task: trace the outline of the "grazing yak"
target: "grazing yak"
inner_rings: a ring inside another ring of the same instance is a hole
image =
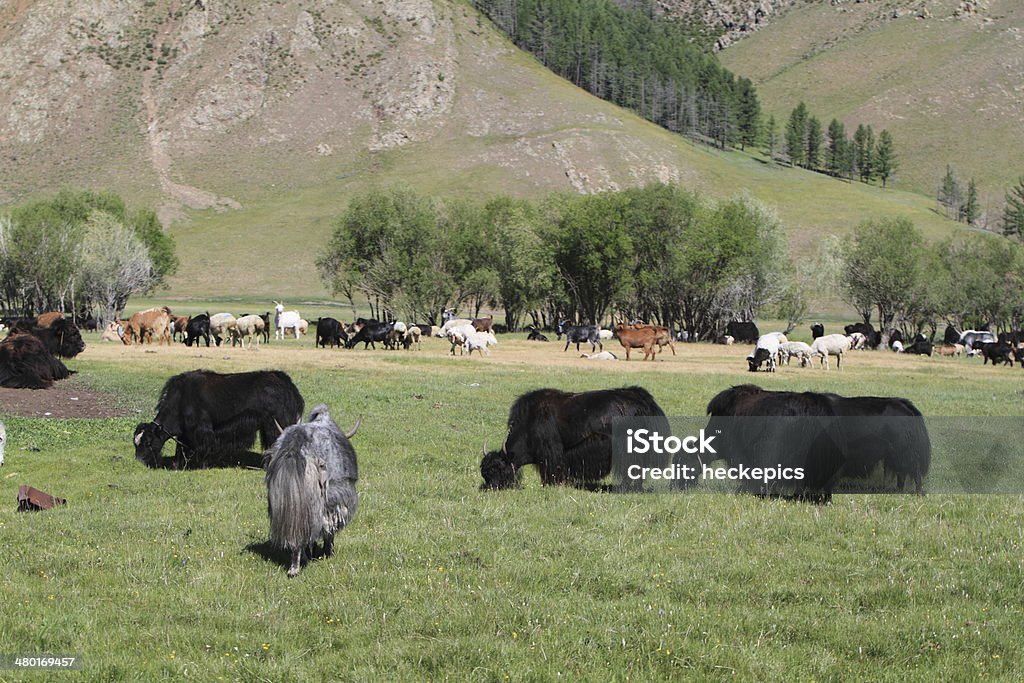
[[[907,478],[913,479],[917,494],[924,494],[922,482],[929,469],[931,448],[926,426],[919,410],[907,399],[891,397],[845,397],[830,393],[767,391],[753,385],[740,385],[721,392],[708,403],[707,411],[711,418],[705,432],[721,432],[718,453],[731,466],[801,468],[804,477],[787,482],[778,479],[766,483],[756,478],[743,482],[739,490],[770,495],[789,488],[795,498],[825,502],[830,501],[833,489],[840,480],[867,478],[881,462],[886,474],[896,476],[898,490],[903,492]]]
[[[364,343],[364,350],[372,346],[376,349],[376,342],[386,343],[389,334],[394,327],[389,323],[369,322],[361,326],[358,330],[345,344],[346,348],[351,349],[360,342]]]
[[[567,484],[590,489],[600,488],[598,482],[612,472],[613,419],[619,417],[648,417],[653,421],[653,428],[665,435],[671,434],[668,422],[662,409],[644,388],[631,387],[576,393],[571,393],[549,388],[529,392],[516,399],[509,412],[507,438],[499,451],[485,452],[481,463],[482,489],[502,489],[518,487],[522,467],[531,464],[536,465],[543,485]],[[624,472],[615,472],[616,477],[625,482]]]
[[[289,376],[282,371],[260,371],[230,374],[222,374],[206,370],[196,370],[173,376],[165,383],[157,405],[157,414],[152,422],[139,424],[133,435],[137,459],[150,467],[169,467],[174,469],[199,468],[221,464],[252,446],[258,432],[263,449],[269,448],[284,427],[300,422],[305,403]],[[176,441],[175,457],[169,462],[160,454],[167,439]]]
[[[332,556],[334,535],[350,523],[356,512],[358,471],[356,454],[349,440],[358,429],[359,421],[350,432],[343,433],[331,418],[325,404],[314,407],[307,423],[288,426],[271,446],[265,458],[271,545],[290,553],[290,565],[287,573],[290,578],[298,575],[303,559],[313,558],[316,541],[323,539],[322,556]]]

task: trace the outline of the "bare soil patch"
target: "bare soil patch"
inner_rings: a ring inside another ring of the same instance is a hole
[[[131,415],[130,411],[118,405],[113,395],[85,388],[80,380],[74,377],[56,383],[49,389],[14,389],[0,387],[0,414],[11,415],[22,417],[39,417],[63,419],[70,418],[101,418],[122,417]]]

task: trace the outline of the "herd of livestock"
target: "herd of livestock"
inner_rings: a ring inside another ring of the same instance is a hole
[[[746,359],[749,371],[773,371],[797,358],[802,368],[816,363],[828,370],[832,356],[840,369],[848,352],[872,348],[887,348],[903,354],[951,356],[982,356],[985,364],[1013,366],[1016,361],[1024,369],[1024,330],[995,333],[987,330],[958,330],[948,325],[940,344],[920,334],[906,341],[897,329],[884,336],[867,322],[845,326],[843,333],[826,334],[822,324],[811,325],[812,343],[790,340],[783,332],[760,333],[753,322],[732,321],[718,340],[721,344],[754,344]],[[274,313],[234,315],[230,313],[177,316],[166,306],[141,310],[125,320],[111,321],[102,332],[100,340],[134,344],[168,344],[178,339],[188,346],[231,344],[250,347],[269,342],[272,329],[276,339],[301,338],[312,326],[295,311],[276,301]],[[9,333],[0,343],[0,386],[19,388],[46,388],[71,374],[61,360],[77,356],[86,346],[74,321],[57,312],[47,312],[35,318],[4,319],[0,327]],[[376,348],[379,343],[386,349],[420,349],[422,337],[441,337],[450,343],[449,354],[488,355],[497,343],[492,315],[479,318],[459,318],[447,310],[443,326],[359,318],[348,324],[331,317],[320,317],[313,325],[317,347]],[[579,356],[592,360],[619,360],[616,354],[604,348],[604,343],[617,338],[628,362],[634,349],[642,351],[644,360],[652,360],[667,346],[676,356],[675,341],[688,341],[686,332],[673,332],[670,328],[638,321],[617,324],[612,330],[593,325],[574,325],[561,320],[554,331],[559,341],[565,336],[564,353],[573,344],[578,352],[582,343],[591,346]],[[530,328],[525,340],[546,343],[549,339],[540,329]]]
[[[137,460],[151,467],[177,469],[258,463],[266,472],[271,543],[288,553],[288,575],[294,576],[311,556],[332,554],[334,534],[349,524],[356,510],[357,463],[350,439],[360,424],[343,433],[321,404],[302,422],[305,403],[288,374],[277,370],[225,374],[196,369],[170,378],[161,392],[154,420],[139,425],[133,435]],[[713,422],[715,434],[729,433],[728,451],[716,457],[733,469],[762,471],[776,460],[780,471],[800,471],[801,479],[783,486],[743,481],[737,490],[826,502],[839,482],[878,470],[895,477],[900,491],[908,480],[922,494],[932,452],[921,414],[908,399],[762,390],[750,384],[726,389],[711,399],[706,410],[712,419],[787,415],[811,420],[794,425],[772,418],[770,425],[786,448],[764,450],[763,426],[749,432]],[[498,451],[485,452],[480,465],[483,489],[517,488],[524,467],[536,466],[543,483],[607,489],[601,482],[611,474],[623,491],[643,489],[613,470],[612,417],[630,416],[665,421],[665,414],[645,388],[632,387],[571,394],[551,388],[527,392],[511,404],[505,441]],[[167,343],[180,334],[189,347],[204,342],[258,345],[274,328],[276,338],[301,337],[311,325],[278,302],[274,315],[203,314],[179,319],[166,307],[144,310],[106,329],[124,344]],[[0,342],[0,386],[45,388],[70,374],[62,360],[80,354],[86,346],[74,322],[57,313],[21,320],[4,320],[10,334]],[[332,318],[320,318],[315,325],[318,346],[418,348],[422,336],[443,337],[451,343],[449,353],[487,354],[496,341],[493,316],[474,319],[449,317],[441,327],[359,319],[348,326]],[[819,323],[812,327],[813,343],[791,342],[781,333],[760,334],[753,323],[731,323],[721,343],[755,343],[748,369],[774,368],[797,356],[802,366],[836,357],[839,366],[848,350],[882,346],[881,336],[867,324],[848,326],[842,334],[827,335]],[[638,322],[618,324],[613,331],[561,322],[555,332],[567,352],[571,345],[590,344],[590,358],[616,358],[603,344],[616,338],[629,358],[631,349],[641,349],[646,360],[684,338],[665,327]],[[939,347],[922,337],[907,343],[891,336],[885,345],[903,353],[982,354],[987,362],[1024,363],[1024,334],[949,329]],[[666,471],[687,464],[671,458],[648,464]],[[530,329],[528,341],[549,341],[540,330]],[[173,458],[161,453],[167,441],[176,444]],[[258,437],[265,454],[249,452]],[[688,480],[676,484],[682,490],[694,484]],[[834,431],[841,416],[844,433]],[[668,434],[668,423],[657,423]]]

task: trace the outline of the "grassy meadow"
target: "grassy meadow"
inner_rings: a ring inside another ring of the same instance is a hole
[[[651,391],[668,415],[700,415],[715,392],[753,378],[744,369],[745,348],[687,344],[653,362],[588,363],[557,344],[527,344],[521,335],[504,335],[490,358],[447,358],[448,343],[430,338],[419,352],[315,350],[311,337],[252,350],[124,347],[87,338],[88,350],[68,364],[79,372],[63,386],[99,391],[130,417],[88,420],[27,419],[7,415],[7,461],[0,473],[3,599],[0,609],[0,653],[80,654],[85,671],[63,676],[92,681],[541,680],[1020,680],[1024,673],[1019,644],[1024,640],[1024,531],[1021,496],[838,495],[824,507],[725,494],[615,495],[541,486],[531,470],[520,491],[479,492],[481,447],[501,443],[508,406],[519,393],[545,385],[578,391],[638,383]],[[355,521],[337,537],[335,557],[310,563],[295,580],[267,546],[266,496],[261,470],[235,469],[178,472],[149,470],[134,460],[131,436],[136,422],[151,419],[159,390],[168,376],[194,367],[230,371],[277,367],[289,371],[310,407],[324,401],[344,430],[364,416],[353,442],[359,456],[361,501]],[[982,367],[980,359],[931,359],[862,351],[851,356],[843,371],[789,368],[755,377],[763,387],[906,396],[928,415],[1023,415],[1022,370]],[[14,513],[15,493],[22,482],[69,499],[66,508],[34,514]],[[0,671],[0,681],[53,680],[53,673]]]

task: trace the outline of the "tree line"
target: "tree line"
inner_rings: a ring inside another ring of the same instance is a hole
[[[80,313],[97,312],[102,319],[111,319],[124,308],[130,295],[147,292],[164,283],[176,271],[178,263],[172,238],[164,233],[155,212],[147,209],[129,210],[121,198],[111,193],[66,189],[53,196],[19,205],[0,217],[0,295],[7,313],[28,316],[51,310]]]
[[[824,236],[818,252],[793,263],[786,253],[780,222],[768,208],[746,197],[715,202],[698,193],[659,183],[644,187],[590,195],[553,194],[537,202],[500,196],[481,202],[433,199],[404,188],[377,189],[355,197],[337,220],[332,237],[316,261],[327,288],[346,297],[351,305],[367,300],[372,318],[436,323],[443,308],[467,308],[478,316],[484,308],[504,310],[508,329],[554,326],[558,320],[597,324],[636,319],[688,330],[694,339],[717,339],[728,321],[768,316],[788,321],[787,332],[805,319],[814,305],[837,293],[866,320],[913,333],[951,322],[962,328],[990,324],[1017,329],[1024,323],[1024,246],[990,234],[971,234],[930,244],[909,220],[897,217],[864,221],[846,238]]]
[[[686,329],[698,338],[713,339],[731,318],[751,319],[770,306],[806,311],[808,302],[803,290],[786,286],[798,278],[786,255],[779,221],[769,209],[747,197],[715,202],[702,195],[673,186],[655,185],[593,195],[554,194],[536,202],[499,196],[481,203],[433,199],[403,188],[376,190],[355,197],[338,219],[333,235],[317,262],[323,280],[332,292],[346,297],[351,304],[368,300],[371,316],[435,323],[444,307],[467,307],[477,316],[484,307],[503,309],[508,329],[553,326],[559,320],[592,323],[638,319]]]
[[[625,7],[610,0],[473,0],[473,4],[519,47],[535,56],[546,67],[591,94],[637,112],[641,116],[669,130],[721,146],[736,145],[743,147],[757,143],[760,127],[760,106],[756,91],[750,79],[737,78],[721,65],[709,48],[711,39],[699,22],[688,23],[657,18],[651,0],[638,0]]]
[[[909,220],[900,217],[865,221],[838,245],[835,278],[841,295],[868,322],[874,317],[885,331],[896,327],[913,334],[927,329],[934,333],[942,323],[950,323],[962,330],[989,325],[1005,330],[1024,328],[1024,248],[1020,243],[987,233],[972,233],[930,244]]]
[[[894,141],[888,130],[882,130],[877,137],[871,125],[859,124],[852,137],[848,135],[845,125],[834,117],[824,130],[821,121],[810,112],[804,102],[800,102],[792,111],[786,125],[782,141],[789,160],[794,165],[840,178],[858,179],[866,184],[878,179],[884,187],[898,167]],[[769,155],[773,157],[778,138],[774,116],[768,122]]]
[[[1004,236],[1024,241],[1024,176],[1020,177],[1016,183],[1005,192],[1002,211],[996,223],[981,210],[978,187],[974,178],[970,178],[966,191],[950,165],[947,165],[945,173],[939,185],[936,197],[946,216],[973,227],[979,227],[979,219],[986,218],[980,226],[993,231],[998,230]]]

